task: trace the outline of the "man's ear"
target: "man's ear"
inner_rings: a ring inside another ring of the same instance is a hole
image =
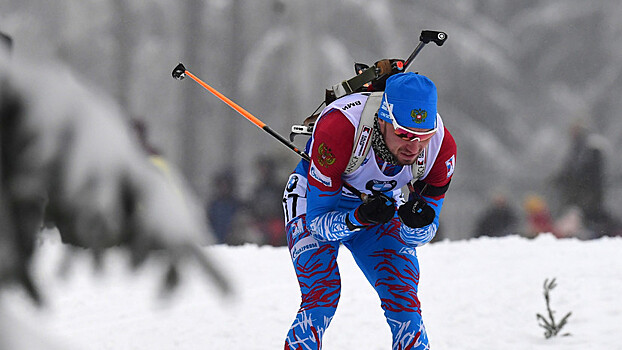
[[[377,120],[378,122],[378,126],[383,139],[384,140],[386,140],[386,130],[387,122],[382,119],[378,118]]]

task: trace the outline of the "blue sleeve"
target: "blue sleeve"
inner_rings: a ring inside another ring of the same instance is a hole
[[[331,110],[317,120],[311,142],[308,146],[311,160],[308,164],[307,211],[307,228],[316,239],[334,241],[345,239],[356,232],[350,231],[346,223],[346,218],[352,210],[340,206],[343,181],[342,176],[348,164],[352,151],[355,128],[351,121],[339,110]]]
[[[431,241],[434,237],[438,228],[440,214],[444,200],[444,196],[440,198],[434,199],[430,197],[423,196],[427,203],[432,207],[435,212],[435,217],[432,223],[426,226],[418,228],[412,228],[406,225],[402,224],[400,230],[400,237],[409,245],[415,247],[421,246]]]
[[[348,229],[346,222],[346,217],[350,216],[351,222],[356,223],[354,216],[355,209],[348,211],[341,211],[337,210],[341,195],[341,189],[333,193],[328,193],[319,189],[313,185],[309,185],[307,191],[307,225],[313,237],[321,241],[334,241],[346,239],[356,232]]]

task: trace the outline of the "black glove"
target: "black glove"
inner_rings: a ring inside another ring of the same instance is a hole
[[[396,210],[394,199],[380,192],[374,192],[365,202],[358,207],[354,213],[355,218],[361,225],[352,222],[348,216],[346,222],[350,230],[356,230],[368,225],[378,224],[382,224],[386,223],[392,219]]]
[[[434,221],[436,214],[433,208],[420,196],[414,196],[410,200],[399,207],[398,215],[404,224],[412,228],[420,228],[429,225]]]

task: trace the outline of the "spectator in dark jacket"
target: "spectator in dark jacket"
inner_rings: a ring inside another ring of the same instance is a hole
[[[481,215],[477,221],[473,237],[487,236],[494,237],[501,237],[516,233],[517,227],[517,216],[514,209],[511,207],[505,194],[501,193],[495,193],[492,197],[489,205]]]

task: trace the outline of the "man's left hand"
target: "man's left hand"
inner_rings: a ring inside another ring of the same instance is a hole
[[[399,207],[398,215],[404,224],[412,228],[420,228],[429,225],[434,221],[436,214],[433,208],[421,197],[415,197],[410,200]]]

